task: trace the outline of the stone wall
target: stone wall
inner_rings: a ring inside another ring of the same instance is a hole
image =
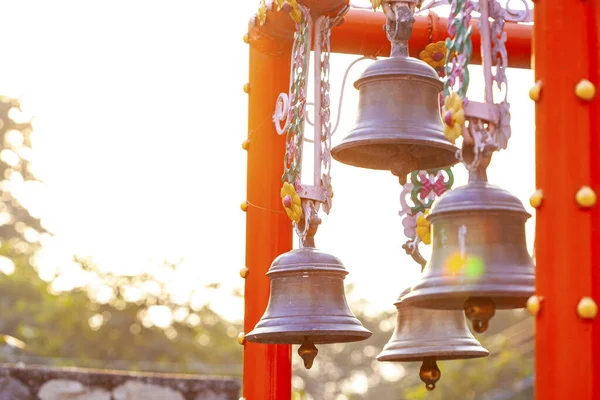
[[[127,372],[103,370],[90,370],[70,368],[53,368],[37,366],[20,366],[0,364],[0,400],[239,400],[241,383],[233,379],[174,374],[133,373]]]

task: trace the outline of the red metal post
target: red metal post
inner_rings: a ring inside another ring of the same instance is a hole
[[[289,92],[291,43],[279,43],[263,37],[259,42],[250,41],[249,71],[248,148],[246,246],[246,267],[248,271],[245,284],[245,315],[244,326],[245,332],[250,332],[262,316],[268,304],[270,283],[266,274],[274,258],[292,248],[292,228],[290,220],[282,210],[280,195],[281,179],[285,149],[285,136],[277,135],[272,120],[276,98],[282,92]],[[243,395],[246,400],[284,400],[291,398],[291,345],[265,345],[246,342],[244,348]]]
[[[589,65],[589,72],[592,81],[598,90],[600,86],[600,4],[596,1],[588,3],[588,48],[592,53]],[[589,115],[591,116],[590,149],[589,147],[592,187],[600,193],[600,102],[597,97],[590,105]],[[593,226],[591,238],[592,254],[592,296],[600,304],[600,206],[592,209],[592,222]],[[600,321],[595,321],[593,325],[592,338],[593,336],[592,351],[593,364],[592,368],[593,374],[592,380],[596,383],[595,399],[600,399],[600,389],[597,385],[600,381]]]
[[[536,2],[534,9],[535,24],[534,29],[535,79],[542,82],[541,96],[536,105],[536,168],[538,189],[543,190],[543,202],[537,213],[536,238],[536,294],[542,298],[542,307],[537,319],[536,332],[536,400],[570,399],[591,400],[600,398],[600,320],[584,320],[578,315],[577,306],[583,297],[589,296],[600,303],[600,216],[598,207],[581,208],[576,201],[576,194],[583,185],[600,192],[600,124],[598,96],[589,102],[576,96],[575,87],[584,78],[599,86],[599,9],[597,1],[576,0],[567,2],[563,0],[544,0]]]

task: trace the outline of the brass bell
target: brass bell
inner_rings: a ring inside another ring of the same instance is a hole
[[[411,36],[414,16],[399,3],[396,21],[388,19],[386,30],[389,39],[392,43],[391,58],[379,60],[368,67],[354,85],[359,91],[359,104],[356,122],[349,134],[331,150],[332,157],[342,163],[363,168],[390,171],[404,182],[406,175],[412,171],[439,168],[453,165],[457,162],[456,155],[457,148],[445,138],[440,113],[439,95],[443,85],[434,69],[422,61],[408,56],[408,40]]]
[[[497,309],[525,308],[527,300],[534,292],[534,265],[526,246],[525,223],[530,216],[516,197],[507,191],[488,183],[484,170],[469,172],[469,184],[444,193],[432,206],[427,219],[431,222],[432,242],[432,255],[419,281],[407,295],[403,297],[403,302],[415,306],[436,309],[464,309],[466,316],[472,321],[475,332],[484,332]]]
[[[377,357],[378,361],[412,362],[417,361],[423,362],[420,373],[421,380],[425,383],[427,390],[433,390],[441,374],[436,362],[438,360],[468,359],[488,356],[489,352],[481,346],[468,329],[463,312],[456,310],[435,310],[413,307],[400,300],[395,303],[397,310],[397,323],[391,339]],[[407,289],[400,297],[401,298],[411,290]]]
[[[349,308],[345,296],[343,281],[348,272],[339,259],[313,247],[303,247],[283,254],[274,260],[267,274],[270,279],[270,298],[266,311],[251,333],[246,335],[246,340],[257,343],[276,344],[302,344],[298,351],[303,360],[306,368],[310,369],[318,351],[314,344],[341,343],[364,340],[371,336],[371,332],[365,329]]]

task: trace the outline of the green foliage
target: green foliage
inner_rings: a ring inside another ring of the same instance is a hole
[[[30,170],[31,122],[16,122],[13,118],[21,108],[16,99],[0,98],[0,134],[2,138],[0,157],[0,192],[3,201],[0,205],[0,255],[14,264],[14,273],[0,275],[0,332],[22,340],[26,345],[21,352],[6,346],[0,353],[0,360],[128,369],[160,370],[232,374],[240,374],[242,351],[235,338],[241,327],[222,319],[207,307],[192,309],[189,304],[176,304],[162,282],[149,274],[132,277],[121,277],[114,274],[101,272],[87,260],[75,259],[90,279],[87,284],[70,292],[56,293],[51,282],[42,280],[32,263],[32,257],[39,246],[37,239],[46,232],[41,223],[28,212],[13,194],[12,187],[35,179]],[[160,327],[154,326],[149,315],[153,307],[159,308],[167,322]],[[101,302],[96,295],[96,287],[107,288],[113,295]],[[136,289],[140,294],[134,302],[127,298],[127,292]],[[164,268],[173,270],[177,266],[165,264]],[[150,292],[141,290],[142,286],[154,288]]]
[[[152,326],[147,315],[150,306],[144,301],[125,302],[119,294],[108,303],[101,304],[92,300],[88,289],[84,287],[68,292],[57,294],[50,294],[51,284],[40,279],[36,271],[29,262],[29,258],[15,253],[7,244],[0,249],[0,254],[15,261],[15,272],[9,276],[0,276],[0,311],[0,331],[25,341],[26,347],[16,358],[5,355],[5,360],[22,360],[34,362],[51,362],[58,365],[73,365],[93,367],[108,367],[133,369],[220,373],[238,375],[241,371],[241,348],[234,339],[241,327],[223,320],[207,307],[197,310],[184,306],[174,306],[164,305],[169,311],[173,310],[177,318],[164,327]]]

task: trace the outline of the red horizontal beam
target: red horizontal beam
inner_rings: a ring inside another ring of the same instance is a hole
[[[346,16],[343,24],[332,30],[331,48],[332,52],[338,53],[374,56],[390,56],[390,44],[383,29],[385,22],[385,17],[383,13],[364,10],[351,10]],[[426,16],[417,15],[409,45],[409,50],[412,56],[416,57],[423,50],[427,44],[444,40],[449,36],[447,28],[448,19],[439,17],[435,13],[431,12]],[[508,38],[506,43],[508,56],[508,66],[516,68],[531,68],[532,34],[532,26],[514,23],[505,23],[505,30]],[[477,20],[472,20],[471,24],[473,30],[472,37],[473,47],[472,64],[481,64],[481,38]]]
[[[359,10],[353,9],[348,12],[342,24],[332,30],[331,48],[332,52],[337,53],[373,56],[389,56],[391,47],[384,30],[385,18],[384,13],[365,10]],[[284,45],[293,40],[295,26],[289,15],[282,11],[268,10],[265,24],[260,26],[255,15],[249,27],[249,37],[254,46],[259,50],[262,46],[262,40],[273,40]],[[431,11],[426,15],[417,15],[409,45],[410,54],[415,58],[428,44],[446,40],[448,36],[448,18],[443,18]],[[530,69],[532,62],[532,38],[533,26],[508,22],[504,28],[507,35],[507,43],[508,63],[509,67]],[[473,53],[471,64],[481,64],[481,37],[478,25],[479,21],[475,19],[471,20]]]

